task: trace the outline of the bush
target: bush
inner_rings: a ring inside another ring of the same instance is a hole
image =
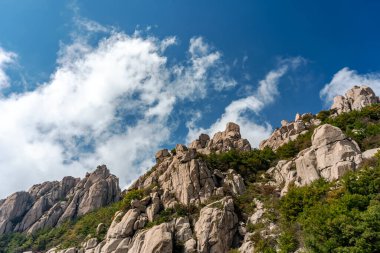
[[[379,161],[375,167],[365,167],[358,171],[348,173],[342,180],[334,183],[327,183],[320,180],[315,182],[308,186],[291,188],[286,196],[282,198],[280,202],[281,218],[293,224],[300,223],[302,238],[308,250],[312,252],[380,252],[380,166]],[[286,234],[286,228],[279,240],[279,247],[293,247],[292,241],[295,235],[291,231]]]
[[[204,154],[202,157],[206,162],[210,169],[218,169],[222,171],[226,171],[229,169],[233,169],[241,175],[247,181],[255,181],[256,177],[256,173],[259,171],[265,171],[270,168],[270,167],[277,158],[275,153],[269,148],[262,149],[264,150],[254,149],[250,151],[246,151],[230,150],[230,151],[218,154],[214,153],[206,156]]]
[[[293,221],[297,219],[300,214],[308,208],[314,205],[320,201],[326,194],[329,189],[330,184],[322,179],[315,181],[310,185],[302,187],[291,187],[288,192],[280,201],[280,210],[282,217],[289,221]]]
[[[328,123],[338,127],[348,136],[356,141],[359,145],[362,150],[366,150],[378,147],[380,139],[380,104],[376,104],[365,107],[359,111],[352,111],[347,113],[343,113],[335,117],[331,118],[326,118],[323,123]]]

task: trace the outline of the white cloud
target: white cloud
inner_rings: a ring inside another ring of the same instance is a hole
[[[119,176],[122,185],[136,178],[144,170],[151,166],[153,155],[162,144],[168,141],[171,128],[170,118],[178,103],[191,99],[199,99],[205,96],[209,85],[216,78],[225,81],[219,73],[216,77],[209,70],[221,64],[220,53],[212,49],[200,38],[193,38],[190,42],[188,62],[170,67],[163,51],[167,47],[176,43],[174,37],[161,40],[153,37],[129,36],[121,32],[112,31],[108,37],[104,38],[95,47],[86,41],[87,36],[76,38],[72,44],[63,46],[59,53],[58,65],[50,80],[32,91],[0,98],[0,113],[2,120],[0,127],[0,197],[4,197],[14,191],[26,189],[33,184],[46,180],[59,179],[67,175],[82,176],[86,170],[93,170],[97,164],[107,164],[113,173]],[[0,61],[7,64],[15,56],[0,51]],[[103,27],[93,23],[88,23],[87,30],[104,32]],[[192,96],[197,93],[202,95]]]
[[[9,78],[5,71],[6,67],[7,67],[14,62],[14,61],[17,56],[15,53],[6,51],[2,48],[0,46],[0,89],[4,88],[9,87],[10,83],[9,82]]]
[[[326,106],[332,103],[334,97],[338,95],[344,95],[346,91],[353,87],[355,85],[364,85],[368,86],[372,88],[376,94],[380,94],[380,73],[376,73],[358,74],[357,71],[349,69],[347,66],[339,71],[335,74],[330,82],[324,86],[324,87],[320,92],[320,96],[323,100]]]
[[[275,99],[279,95],[278,86],[281,77],[283,76],[291,69],[297,68],[301,64],[305,62],[304,58],[299,57],[282,60],[280,61],[279,65],[276,69],[269,72],[264,79],[260,81],[257,89],[253,95],[233,101],[226,107],[222,116],[207,129],[199,128],[195,128],[194,122],[192,121],[187,125],[189,132],[187,138],[187,143],[198,137],[200,133],[207,133],[211,135],[215,134],[218,131],[223,131],[228,122],[234,122],[240,125],[242,136],[248,139],[253,147],[257,147],[261,141],[269,136],[272,132],[272,127],[267,123],[260,124],[246,114],[248,112],[254,112],[257,116],[264,107],[273,103]]]

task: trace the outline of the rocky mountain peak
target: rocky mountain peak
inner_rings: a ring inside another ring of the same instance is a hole
[[[0,234],[11,232],[25,232],[32,233],[40,229],[52,227],[68,219],[72,219],[85,214],[95,209],[109,204],[120,199],[120,191],[118,178],[110,173],[106,166],[102,165],[97,168],[94,172],[88,173],[84,179],[69,177],[65,177],[60,181],[46,182],[34,185],[27,192],[17,192],[8,197],[0,203]]]
[[[304,134],[312,127],[318,126],[321,122],[316,116],[310,113],[301,114],[297,113],[294,121],[290,122],[286,120],[281,120],[281,127],[275,130],[268,139],[261,142],[259,146],[261,150],[266,147],[269,147],[274,150],[291,141],[296,139],[300,134]],[[332,116],[347,112],[354,110],[359,110],[368,105],[379,103],[380,101],[371,88],[366,86],[355,86],[347,91],[344,96],[335,96],[333,105],[331,106]]]
[[[379,99],[371,88],[366,86],[355,86],[347,91],[344,96],[336,96],[333,101],[333,106],[332,104],[331,109],[336,111],[336,114],[340,114],[344,112],[348,112],[354,110],[359,110],[368,105],[378,103],[380,102]]]
[[[233,122],[229,122],[226,126],[225,130],[220,132],[215,133],[212,139],[206,134],[201,134],[198,139],[194,141],[190,144],[190,148],[196,149],[200,153],[208,154],[211,152],[222,152],[227,151],[232,149],[245,150],[251,150],[251,146],[247,139],[241,139],[240,126]]]

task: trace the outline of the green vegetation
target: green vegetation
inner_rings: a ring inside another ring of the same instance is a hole
[[[376,104],[374,105],[368,106],[359,111],[354,111],[346,113],[343,113],[335,117],[328,118],[324,118],[323,123],[328,123],[338,127],[349,137],[355,140],[359,145],[362,150],[366,150],[378,147],[380,142],[380,104]]]
[[[244,151],[232,150],[219,154],[213,153],[207,156],[203,155],[201,156],[203,160],[205,160],[210,169],[218,169],[222,171],[226,171],[229,169],[233,169],[239,173],[247,182],[251,181],[255,181],[256,176],[257,172],[266,170],[270,168],[270,167],[277,158],[275,153],[269,148],[262,149],[264,150],[255,149],[248,151]]]
[[[296,228],[292,231],[286,231],[280,238],[280,249],[282,244],[291,247],[296,241],[298,232],[302,235],[303,244],[312,252],[380,252],[380,161],[378,156],[375,167],[366,167],[358,171],[349,173],[340,181],[333,183],[328,183],[321,180],[316,181],[308,186],[300,187],[292,187],[286,196],[281,199],[280,204],[280,210],[282,222],[287,224],[287,227],[300,227],[299,232]]]

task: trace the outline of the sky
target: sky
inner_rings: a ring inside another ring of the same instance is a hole
[[[172,149],[176,143],[188,144],[201,133],[213,134],[224,129],[227,122],[232,121],[240,124],[242,135],[255,147],[277,127],[282,119],[293,120],[296,113],[317,112],[329,107],[334,96],[342,94],[353,85],[367,85],[380,95],[380,35],[378,31],[380,22],[380,2],[375,0],[354,1],[250,0],[231,1],[223,0],[111,0],[55,0],[0,0],[0,199],[16,191],[26,190],[34,184],[49,180],[58,180],[67,175],[81,177],[101,164],[106,164],[113,174],[119,176],[121,186],[125,187],[153,165],[155,151],[164,148]]]

